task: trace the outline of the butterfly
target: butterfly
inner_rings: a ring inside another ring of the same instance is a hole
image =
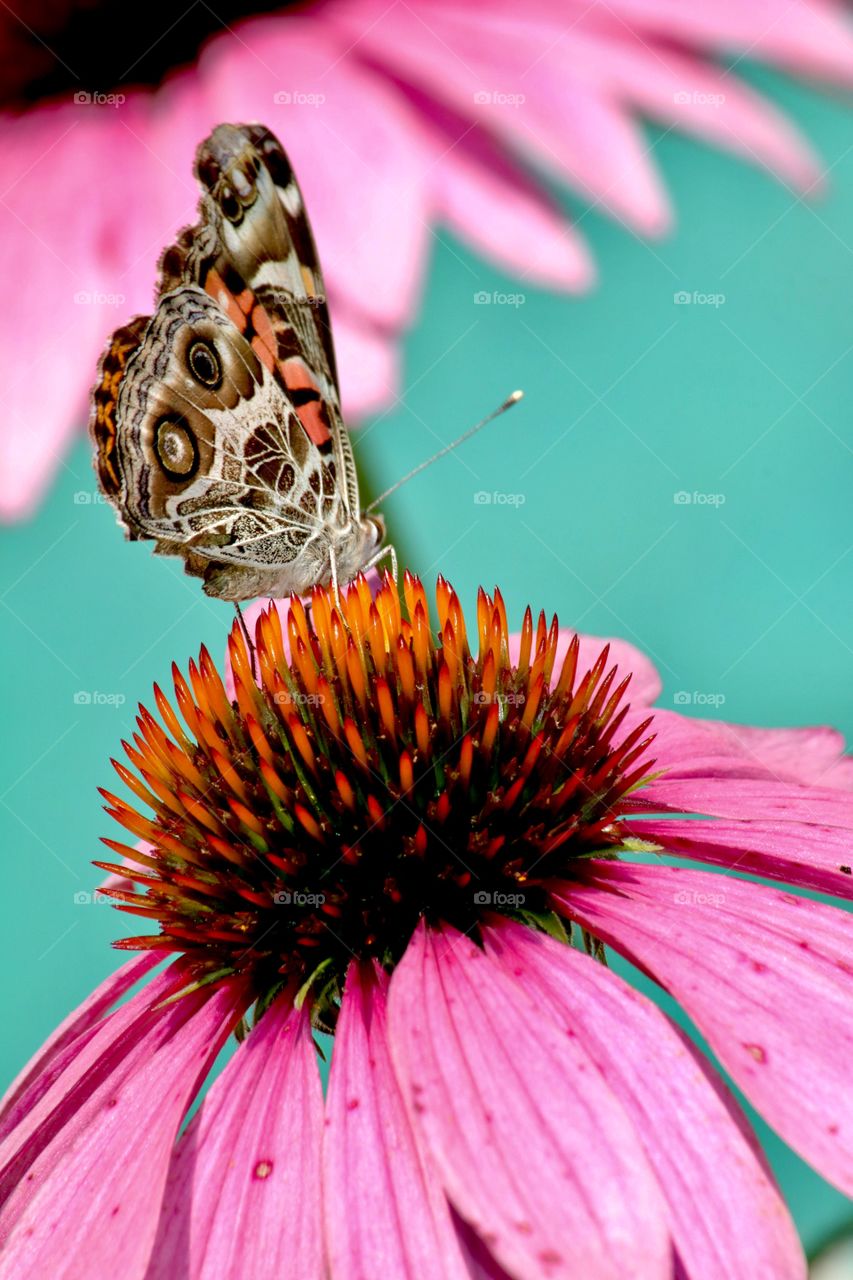
[[[280,141],[263,125],[221,125],[199,147],[193,169],[202,189],[199,223],[183,231],[161,256],[155,315],[136,317],[113,334],[103,353],[93,394],[90,427],[99,482],[130,539],[153,539],[157,553],[182,557],[187,573],[201,578],[207,595],[237,602],[260,596],[304,594],[313,586],[347,581],[388,553],[382,517],[362,513],[352,447],[343,419],[329,316],[321,271],[300,188]]]

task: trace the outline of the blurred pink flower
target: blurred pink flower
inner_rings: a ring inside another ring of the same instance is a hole
[[[111,86],[122,101],[53,100],[0,121],[0,170],[4,174],[0,268],[8,282],[24,278],[0,317],[3,422],[0,431],[0,513],[11,519],[31,511],[86,413],[83,401],[107,333],[131,313],[149,310],[158,251],[194,214],[197,195],[190,174],[194,148],[218,121],[261,119],[283,138],[306,192],[331,294],[346,411],[355,419],[391,403],[398,389],[397,338],[414,316],[433,227],[443,222],[502,267],[537,285],[580,292],[592,283],[593,267],[579,230],[568,222],[524,161],[537,165],[638,232],[653,236],[667,229],[671,212],[634,113],[689,131],[760,163],[803,190],[819,181],[815,161],[788,122],[712,58],[722,48],[844,84],[853,79],[853,41],[834,0],[611,0],[531,0],[521,11],[507,0],[424,0],[389,5],[383,0],[331,0],[326,4],[243,22],[208,41],[192,69],[176,71],[156,90]],[[0,55],[19,89],[29,64],[9,35],[16,25],[6,9],[0,29]]]
[[[805,1262],[784,1202],[741,1110],[701,1052],[660,1009],[595,960],[605,942],[673,994],[746,1096],[788,1142],[840,1189],[853,1192],[853,1126],[848,1095],[851,1030],[850,914],[750,880],[650,861],[651,850],[852,898],[853,766],[831,729],[745,730],[648,708],[660,688],[651,662],[623,641],[609,647],[526,617],[521,636],[509,637],[502,599],[481,594],[470,654],[459,600],[439,582],[440,642],[433,642],[421,584],[406,579],[407,620],[390,583],[372,599],[362,579],[347,590],[340,618],[330,592],[314,592],[310,623],[302,606],[256,613],[259,686],[239,626],[231,633],[232,704],[206,652],[175,685],[186,729],[158,690],[161,725],[143,710],[129,769],[118,769],[154,820],[109,795],[112,811],[149,849],[126,851],[141,892],[110,891],[122,907],[161,928],[120,945],[142,949],[58,1029],[8,1093],[0,1114],[0,1280],[375,1280],[624,1280],[805,1280]],[[256,1001],[254,1025],[180,1137],[181,1124],[228,1033]],[[336,1030],[325,1102],[311,1026]],[[566,944],[566,924],[586,940],[585,950]],[[143,978],[147,985],[109,1012]],[[633,705],[621,705],[629,675]]]

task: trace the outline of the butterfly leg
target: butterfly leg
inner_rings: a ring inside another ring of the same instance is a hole
[[[366,573],[371,569],[376,567],[385,557],[389,558],[391,563],[391,575],[396,585],[399,581],[399,574],[398,561],[396,551],[393,545],[389,543],[381,547],[368,561],[363,568],[363,572]]]
[[[239,602],[235,602],[235,609],[240,626],[249,651],[253,678],[260,684],[256,658],[256,650],[243,615]]]
[[[340,611],[341,607],[336,557],[334,549],[331,545],[329,548],[330,568],[331,582],[334,597]]]

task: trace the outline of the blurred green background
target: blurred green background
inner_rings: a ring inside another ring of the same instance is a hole
[[[516,618],[529,600],[585,632],[626,636],[654,656],[664,676],[664,706],[686,698],[690,713],[768,725],[832,722],[853,736],[853,426],[853,323],[853,156],[848,105],[754,70],[750,78],[786,108],[813,141],[829,168],[830,190],[811,204],[759,172],[683,138],[650,130],[647,137],[672,192],[679,228],[665,242],[646,243],[594,212],[572,203],[600,265],[601,283],[594,295],[577,301],[546,295],[498,274],[447,236],[436,240],[423,312],[406,345],[403,401],[360,432],[355,446],[369,490],[376,493],[521,386],[524,403],[392,498],[384,509],[402,557],[431,582],[441,570],[472,605],[477,585],[499,583]],[[101,811],[96,785],[113,785],[108,759],[131,732],[136,703],[204,641],[219,656],[232,618],[231,607],[207,600],[174,561],[154,560],[147,546],[123,543],[111,510],[96,498],[86,443],[79,441],[40,515],[0,536],[3,637],[2,926],[7,968],[0,989],[0,1074],[4,1085],[50,1030],[115,964],[108,945],[126,923],[107,907],[74,900],[95,886],[99,834],[119,835]],[[758,1123],[760,1132],[809,1249],[848,1218],[850,1206]]]

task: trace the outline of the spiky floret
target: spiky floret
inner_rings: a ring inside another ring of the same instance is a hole
[[[337,598],[327,589],[314,589],[309,612],[297,598],[290,601],[285,634],[275,606],[260,614],[253,646],[235,621],[228,645],[236,695],[232,703],[206,649],[185,677],[173,666],[175,695],[184,724],[158,687],[154,696],[164,727],[142,707],[133,744],[123,743],[132,768],[113,761],[120,777],[153,816],[144,816],[107,791],[108,812],[151,848],[142,852],[108,839],[106,845],[132,862],[140,891],[109,890],[121,909],[160,923],[160,933],[120,941],[122,948],[162,947],[187,954],[199,977],[243,972],[261,1000],[284,981],[303,983],[322,973],[326,1020],[351,957],[374,957],[390,968],[399,960],[419,920],[444,921],[474,935],[482,913],[497,911],[538,922],[548,908],[547,881],[570,876],[577,858],[616,851],[621,842],[619,803],[650,771],[648,721],[620,736],[628,677],[619,683],[605,647],[590,670],[579,670],[577,637],[555,672],[559,624],[524,613],[518,656],[514,661],[502,595],[479,592],[475,657],[457,595],[441,577],[436,586],[438,637],[431,632],[427,598],[419,579],[405,575],[405,613],[395,584],[387,576],[375,596],[362,576]],[[127,867],[98,862],[103,869],[128,875]]]

